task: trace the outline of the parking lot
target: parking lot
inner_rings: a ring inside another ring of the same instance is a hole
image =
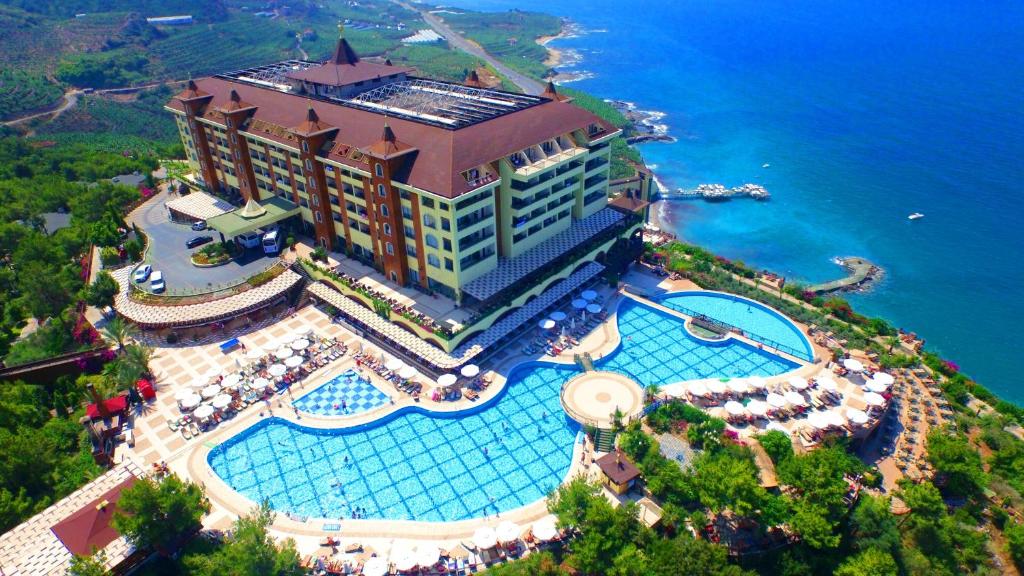
[[[236,284],[274,264],[276,257],[266,257],[260,249],[251,249],[244,258],[220,266],[209,268],[198,268],[191,263],[190,255],[203,247],[186,248],[186,242],[195,236],[207,235],[213,237],[215,242],[220,242],[220,235],[212,230],[196,232],[186,225],[170,222],[164,202],[168,198],[165,194],[134,212],[129,221],[138,225],[150,237],[150,246],[146,261],[155,269],[163,272],[168,294],[188,294],[211,290]],[[142,286],[148,289],[148,282]]]

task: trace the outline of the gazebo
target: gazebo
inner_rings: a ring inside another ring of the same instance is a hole
[[[596,463],[603,474],[603,482],[616,494],[624,494],[634,487],[636,480],[641,476],[638,469],[621,450],[617,449],[597,459]]]

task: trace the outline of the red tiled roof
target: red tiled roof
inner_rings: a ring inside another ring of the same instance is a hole
[[[386,122],[384,126],[384,131],[380,140],[368,147],[368,152],[378,157],[386,159],[416,150],[415,148],[404,142],[398,140],[394,132]]]
[[[536,143],[595,124],[604,128],[599,137],[614,133],[616,128],[589,112],[566,102],[548,101],[522,110],[454,130],[390,116],[387,121],[406,144],[419,151],[410,169],[401,175],[399,181],[451,198],[468,191],[469,185],[461,173],[491,162]],[[295,147],[294,138],[288,138],[285,128],[299,126],[306,117],[306,110],[300,103],[305,97],[214,77],[197,80],[198,89],[213,95],[212,103],[214,107],[229,101],[230,90],[236,90],[242,100],[257,109],[252,115],[251,131],[256,134]],[[344,164],[360,166],[358,160],[338,154],[338,150],[365,149],[379,141],[385,118],[383,114],[317,100],[309,102],[321,123],[338,128],[337,143],[329,157]],[[173,109],[183,111],[182,103],[176,99],[167,104]],[[252,126],[262,126],[263,130],[255,130]]]
[[[638,212],[650,204],[650,203],[639,198],[635,197],[630,197],[623,194],[609,201],[607,205],[633,212]]]
[[[405,67],[396,67],[389,64],[382,64],[362,61],[344,38],[340,38],[332,58],[318,66],[288,74],[289,78],[327,85],[342,86],[373,79],[403,73],[410,73],[414,69]]]
[[[73,514],[50,528],[52,532],[73,555],[90,556],[94,549],[103,549],[120,535],[110,524],[122,491],[133,485],[138,479],[132,476],[89,503]]]

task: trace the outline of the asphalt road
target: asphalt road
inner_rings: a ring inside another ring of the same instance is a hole
[[[438,17],[428,11],[421,11],[410,5],[396,0],[396,3],[410,10],[418,12],[429,25],[438,33],[445,37],[449,44],[461,50],[485,61],[526,93],[532,95],[541,94],[546,86],[539,82],[510,68],[492,56],[476,43],[465,38],[454,31]]]
[[[191,253],[201,248],[188,249],[184,244],[195,236],[208,235],[219,241],[219,233],[210,230],[199,232],[194,231],[188,226],[171,222],[164,204],[168,197],[165,191],[157,198],[131,214],[127,220],[136,224],[149,235],[151,244],[146,260],[155,269],[163,272],[168,294],[185,294],[211,290],[239,283],[250,276],[267,268],[277,261],[277,257],[267,257],[258,250],[250,250],[246,257],[221,266],[210,268],[197,268],[190,261]]]

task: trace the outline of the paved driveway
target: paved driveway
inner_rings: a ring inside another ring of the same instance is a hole
[[[245,257],[222,266],[210,268],[198,268],[191,264],[190,255],[201,247],[190,249],[184,245],[188,240],[199,235],[208,235],[219,241],[219,233],[211,230],[200,232],[191,231],[190,226],[171,222],[164,204],[168,197],[166,193],[161,193],[158,198],[148,203],[131,214],[127,220],[135,223],[149,235],[151,244],[146,260],[155,269],[163,272],[167,287],[166,294],[188,294],[212,290],[235,284],[267,268],[276,262],[277,257],[265,257],[261,250],[250,250]]]

